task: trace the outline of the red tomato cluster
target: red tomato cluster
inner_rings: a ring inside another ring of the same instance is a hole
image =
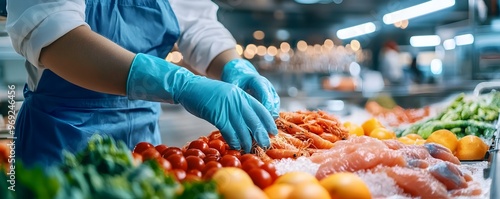
[[[141,142],[137,144],[133,151],[133,155],[136,161],[140,162],[152,159],[157,160],[167,173],[171,173],[180,181],[209,180],[219,168],[226,167],[237,167],[242,169],[247,172],[252,179],[255,185],[263,189],[272,184],[277,177],[276,170],[273,164],[263,162],[258,156],[251,154],[246,154],[242,155],[240,151],[230,149],[221,136],[212,136],[206,137],[202,137],[189,143],[188,145],[182,148],[176,147],[168,147],[164,145],[153,146],[152,144],[145,142]]]
[[[3,166],[3,170],[4,168],[6,173],[7,171],[8,173],[10,165],[9,161],[11,160],[9,156],[10,156],[11,149],[8,145],[8,143],[11,141],[5,140],[0,140],[0,166]],[[1,167],[0,170],[2,169]]]

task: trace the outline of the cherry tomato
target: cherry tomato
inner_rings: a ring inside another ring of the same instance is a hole
[[[153,147],[155,146],[148,142],[140,142],[134,147],[133,152],[140,154],[145,151],[145,150],[149,148]]]
[[[192,169],[191,171],[190,169],[187,173],[189,176],[189,174],[194,175],[200,178],[202,177],[202,172],[200,170]]]
[[[177,180],[180,181],[184,180],[186,177],[186,171],[185,171],[181,169],[174,169],[172,172]]]
[[[173,154],[166,158],[171,164],[173,169],[181,169],[185,171],[186,171],[188,166],[187,163],[186,158],[184,156],[176,154]]]
[[[198,182],[202,181],[202,180],[201,176],[193,175],[195,174],[188,173],[182,181],[183,182]]]
[[[260,160],[260,158],[253,154],[245,154],[241,156],[240,159],[241,163],[243,164],[246,160],[253,159]]]
[[[247,172],[248,174],[251,178],[255,185],[256,185],[262,189],[264,189],[273,183],[273,181],[271,175],[266,171],[262,169],[258,168],[254,168]]]
[[[251,158],[252,159],[247,159],[246,161],[242,163],[242,168],[243,170],[248,172],[249,171],[254,168],[260,168],[263,164],[264,166],[264,162],[263,161],[259,159],[255,159]]]
[[[211,140],[208,144],[209,147],[212,148],[213,148],[219,151],[221,155],[222,154],[225,154],[226,151],[225,144],[222,140],[217,139],[215,140]]]
[[[161,168],[162,168],[166,171],[170,171],[172,168],[172,166],[170,162],[164,158],[160,157],[156,159]]]
[[[262,169],[263,169],[268,172],[271,176],[273,180],[273,182],[278,178],[277,171],[276,173],[276,168],[273,164],[269,163],[265,163],[259,167]]]
[[[143,162],[143,158],[142,155],[134,152],[132,154],[134,162],[134,165],[138,165],[142,163]]]
[[[184,156],[186,157],[191,156],[195,156],[200,158],[203,159],[206,157],[205,153],[198,149],[194,148],[190,149],[187,149],[185,153],[184,151]]]
[[[219,156],[220,158],[221,154],[217,149],[213,148],[208,148],[204,150],[203,153],[207,155],[212,155]]]
[[[153,147],[149,148],[142,152],[143,161],[149,160],[151,159],[155,159],[161,157],[160,153]]]
[[[225,156],[226,155],[231,155],[237,157],[239,159],[241,156],[241,152],[237,150],[235,150],[229,149],[231,150],[226,150]]]
[[[203,151],[208,148],[209,148],[207,143],[202,140],[195,140],[193,141],[189,144],[188,149],[190,149],[195,148],[200,150]]]
[[[204,173],[204,174],[202,179],[206,180],[210,180],[215,173],[219,170],[219,168],[213,167],[209,169]]]
[[[169,147],[168,149],[164,150],[163,154],[162,152],[162,157],[164,158],[168,158],[171,155],[175,154],[179,155],[183,155],[183,154],[180,148],[174,147]]]
[[[197,139],[204,141],[206,143],[210,142],[209,141],[209,138],[205,136],[202,136]]]
[[[237,157],[232,155],[224,155],[219,161],[223,167],[236,167],[241,168],[241,163]]]
[[[168,149],[168,147],[166,145],[162,144],[155,146],[155,149],[161,154],[162,154],[164,150]]]
[[[207,162],[205,165],[204,169],[200,171],[202,171],[202,174],[205,174],[209,169],[214,168],[222,168],[222,167],[221,163],[214,161],[209,161],[211,162]]]
[[[200,158],[196,156],[189,156],[187,157],[186,158],[187,163],[188,167],[188,170],[196,169],[197,170],[201,170],[203,169],[205,165],[204,161]]]
[[[219,161],[221,157],[220,156],[212,155],[208,155],[204,158],[204,162],[206,163],[212,161]]]

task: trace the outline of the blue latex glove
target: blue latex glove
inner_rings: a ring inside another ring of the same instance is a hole
[[[251,95],[262,103],[275,119],[279,116],[280,104],[280,99],[271,83],[264,77],[259,74],[255,68],[249,61],[242,59],[234,59],[225,65],[222,73],[221,80],[235,85],[239,87]]]
[[[233,149],[242,149],[247,153],[251,151],[253,139],[259,145],[266,148],[270,146],[269,134],[277,135],[277,128],[271,115],[264,106],[237,86],[220,81],[210,79],[200,76],[195,75],[186,69],[156,57],[144,54],[137,54],[131,66],[127,83],[127,96],[131,99],[136,99],[163,102],[176,103],[180,103],[187,111],[196,116],[206,120],[218,128],[226,141]]]

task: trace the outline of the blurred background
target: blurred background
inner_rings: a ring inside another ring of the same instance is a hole
[[[485,81],[495,81],[500,78],[500,0],[213,0],[219,7],[218,18],[232,33],[238,44],[236,48],[241,55],[252,62],[275,86],[282,100],[282,110],[287,111],[310,109],[323,109],[344,118],[351,117],[356,110],[362,110],[368,100],[381,96],[389,96],[391,102],[406,108],[417,108],[440,102],[460,92],[471,92],[478,83]],[[200,134],[208,134],[215,127],[188,114],[181,106],[164,104],[165,113],[160,120],[165,144],[194,139]],[[17,86],[17,102],[22,103],[22,89],[27,77],[24,67],[24,59],[15,53],[5,30],[5,17],[0,21],[0,99],[5,99],[7,86],[13,84]],[[182,54],[174,50],[165,59],[182,65]],[[182,133],[182,141],[177,139]],[[5,11],[0,11],[2,15],[6,16]]]

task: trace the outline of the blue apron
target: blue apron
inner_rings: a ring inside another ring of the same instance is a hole
[[[96,133],[107,134],[118,140],[123,140],[132,149],[139,141],[147,141],[156,145],[161,142],[158,125],[158,121],[161,110],[160,104],[153,102],[128,100],[127,97],[105,94],[88,90],[68,82],[49,70],[44,70],[36,91],[31,91],[25,87],[24,94],[25,100],[18,115],[16,123],[16,158],[20,158],[26,165],[31,166],[38,164],[45,166],[61,163],[63,148],[73,153],[82,150],[86,145],[89,137]],[[164,58],[172,48],[179,36],[179,29],[177,20],[167,0],[86,0],[86,21],[93,30],[123,47],[135,53],[144,53]]]

